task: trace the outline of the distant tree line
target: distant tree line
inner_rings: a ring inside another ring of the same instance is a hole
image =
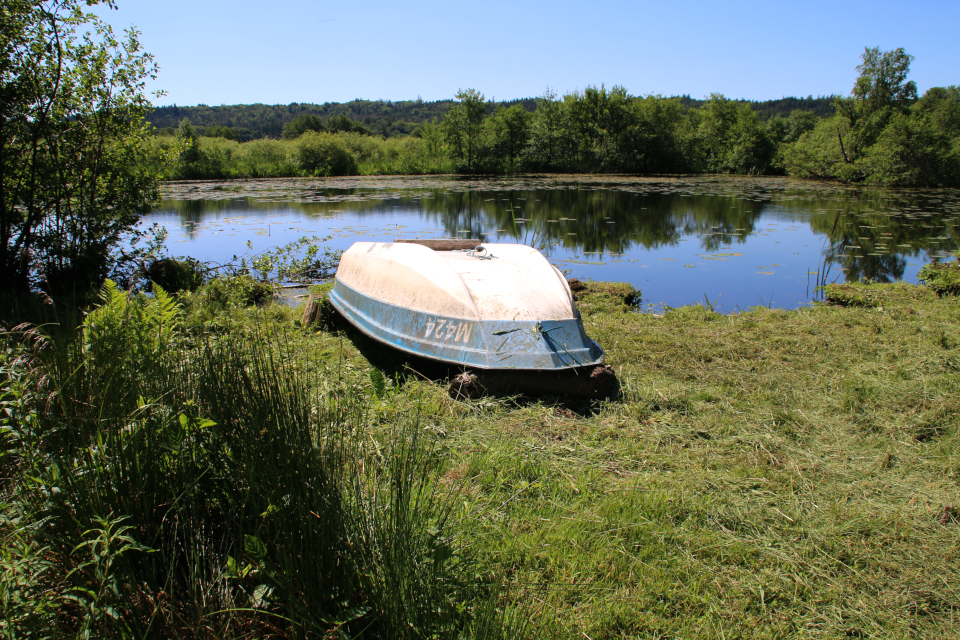
[[[343,103],[272,105],[261,104],[212,106],[202,105],[185,107],[176,105],[155,107],[147,120],[163,134],[172,136],[183,120],[187,119],[200,134],[209,137],[221,137],[242,142],[265,137],[276,138],[285,137],[285,127],[295,120],[306,118],[318,118],[324,121],[332,117],[342,116],[362,125],[372,134],[387,137],[414,135],[419,125],[443,119],[456,100],[450,99],[427,102],[418,99],[409,101],[359,100]],[[748,105],[763,119],[779,115],[785,117],[795,110],[809,111],[818,116],[834,115],[833,97],[810,97],[804,98],[786,97],[778,100],[758,101],[737,100]],[[537,108],[538,101],[534,97],[498,102],[490,108],[519,106],[531,113]],[[699,108],[708,102],[685,95],[678,98],[685,108]]]
[[[907,78],[912,57],[901,50],[865,49],[851,96],[824,98],[786,98],[764,102],[733,100],[717,93],[699,102],[688,97],[632,96],[622,87],[590,87],[561,96],[549,91],[537,99],[495,103],[473,88],[459,91],[453,101],[356,101],[344,104],[269,106],[163,108],[170,118],[181,118],[170,146],[181,149],[178,161],[166,174],[176,178],[214,178],[256,176],[459,172],[467,174],[495,174],[525,172],[615,173],[647,174],[694,173],[770,174],[902,186],[960,185],[960,94],[956,86],[931,89],[919,98],[915,84]],[[262,139],[231,146],[226,141],[241,142],[258,121]],[[221,143],[201,142],[202,137],[224,139]]]

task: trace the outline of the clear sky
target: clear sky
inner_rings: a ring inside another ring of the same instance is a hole
[[[870,0],[742,1],[594,0],[583,2],[564,0],[392,1],[210,0],[118,0],[118,9],[105,15],[117,31],[133,25],[141,31],[144,48],[155,55],[162,71],[149,90],[164,89],[168,95],[153,100],[156,105],[343,102],[356,99],[451,99],[459,88],[474,88],[498,100],[540,96],[548,87],[561,94],[593,85],[623,85],[631,94],[688,95],[699,99],[715,92],[729,97],[763,100],[791,96],[849,94],[864,47],[902,48],[915,57],[910,74],[920,90],[960,83],[960,0]]]

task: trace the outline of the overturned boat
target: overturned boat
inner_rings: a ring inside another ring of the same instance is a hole
[[[329,301],[354,326],[377,341],[421,357],[480,370],[516,370],[557,371],[597,367],[603,363],[603,350],[586,334],[565,277],[536,250],[526,245],[456,240],[425,240],[421,241],[357,242],[342,254]]]

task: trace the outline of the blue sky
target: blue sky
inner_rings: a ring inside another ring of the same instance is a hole
[[[231,2],[118,0],[118,10],[104,14],[117,30],[136,25],[145,49],[154,54],[161,69],[159,79],[148,88],[168,92],[154,104],[211,105],[263,102],[268,104],[342,102],[355,99],[451,99],[459,88],[474,88],[496,100],[540,96],[548,87],[561,94],[593,85],[623,85],[631,94],[690,95],[699,99],[715,91],[730,98],[773,99],[788,96],[848,94],[864,47],[903,48],[915,57],[910,76],[922,92],[933,86],[960,84],[960,1],[869,1],[743,2],[595,0],[588,2],[526,0],[461,2],[417,0],[407,2],[357,1],[237,0]]]

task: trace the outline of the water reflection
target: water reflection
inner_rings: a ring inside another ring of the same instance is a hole
[[[487,241],[514,241],[536,246],[577,272],[583,264],[609,267],[621,262],[676,261],[693,270],[678,276],[674,267],[658,265],[658,281],[673,272],[674,287],[689,288],[703,279],[704,268],[725,275],[718,285],[729,290],[735,279],[749,280],[749,287],[767,287],[757,275],[775,275],[786,266],[799,272],[783,278],[795,288],[814,270],[831,281],[868,279],[885,282],[914,277],[916,264],[945,257],[960,246],[960,199],[956,190],[907,191],[860,190],[775,179],[718,178],[638,179],[580,178],[575,181],[550,180],[362,179],[304,182],[271,181],[171,186],[154,218],[168,225],[175,217],[186,242],[197,241],[205,229],[237,238],[268,235],[277,245],[290,235],[330,234],[348,243],[360,238],[390,239],[390,234],[408,237],[469,237]],[[650,291],[648,274],[586,272],[586,276],[636,281]],[[747,256],[735,270],[702,260],[723,260],[730,256]],[[793,293],[781,306],[795,306],[803,302]]]

